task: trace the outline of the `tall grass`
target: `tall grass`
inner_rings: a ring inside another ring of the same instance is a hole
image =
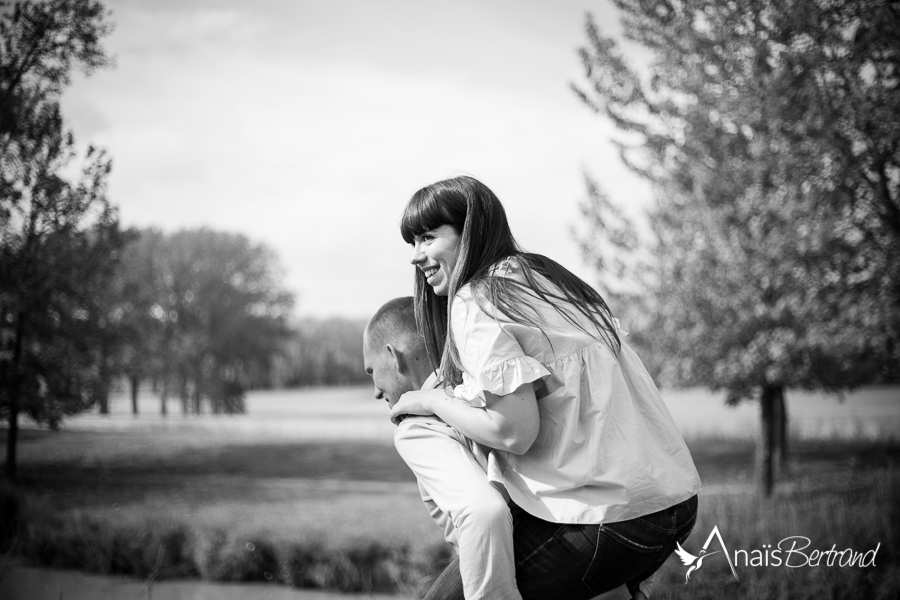
[[[301,588],[315,588],[350,592],[400,592],[410,597],[422,593],[451,557],[445,545],[437,544],[414,555],[408,545],[389,545],[370,540],[335,547],[322,539],[272,540],[264,535],[238,535],[221,529],[200,529],[186,522],[159,520],[117,522],[75,513],[57,514],[45,500],[31,498],[7,487],[0,490],[0,543],[7,550],[16,539],[16,553],[31,562],[46,566],[146,578],[157,568],[157,578],[199,577],[211,581],[271,581]],[[716,524],[732,554],[737,549],[753,550],[795,534],[811,538],[813,548],[868,550],[880,543],[875,566],[869,568],[851,567],[789,568],[736,566],[740,582],[735,582],[725,561],[708,559],[685,585],[685,568],[673,556],[660,571],[654,590],[654,598],[788,598],[795,599],[848,598],[899,598],[900,587],[900,473],[893,469],[880,469],[834,482],[834,487],[816,490],[800,489],[763,499],[750,492],[702,495],[697,526],[685,546],[696,553]]]
[[[812,540],[809,549],[828,550],[835,544],[838,551],[850,548],[857,551],[873,550],[879,544],[875,565],[869,568],[826,566],[824,561],[817,567],[748,567],[741,562],[735,566],[740,582],[735,581],[726,561],[711,557],[685,582],[686,567],[673,557],[661,569],[654,591],[655,598],[739,599],[772,598],[811,599],[900,598],[900,472],[893,469],[879,469],[846,480],[836,477],[831,488],[814,490],[799,488],[767,499],[759,497],[749,486],[745,492],[701,496],[698,520],[693,533],[685,546],[696,555],[714,527],[718,527],[731,557],[738,548],[748,551],[763,549],[765,543],[776,547],[779,541],[790,536],[803,536]],[[718,543],[712,542],[710,551],[719,550]]]
[[[388,443],[359,442],[326,443],[209,439],[182,432],[24,432],[21,489],[0,486],[0,552],[11,552],[32,564],[141,578],[201,578],[213,581],[272,581],[292,586],[355,592],[396,592],[417,597],[449,560],[450,554],[419,502],[409,471]],[[662,568],[654,598],[815,598],[900,597],[900,445],[897,438],[847,440],[839,436],[793,443],[791,472],[779,481],[773,499],[757,497],[753,477],[754,441],[712,433],[687,440],[704,484],[698,524],[685,548],[696,553],[716,524],[730,549],[753,550],[793,535],[810,537],[814,548],[869,550],[881,542],[875,568],[738,568],[740,583],[734,582],[726,563],[712,555],[685,585],[685,567],[674,557]]]

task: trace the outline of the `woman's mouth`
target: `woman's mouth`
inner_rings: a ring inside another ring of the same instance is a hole
[[[439,267],[428,267],[428,268],[421,269],[426,278],[426,280],[428,280],[439,271]]]

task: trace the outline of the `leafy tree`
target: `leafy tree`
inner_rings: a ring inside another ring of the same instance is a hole
[[[602,36],[591,18],[587,24],[588,47],[581,51],[588,86],[575,89],[582,99],[629,136],[620,146],[625,163],[654,183],[656,203],[651,216],[653,261],[631,260],[623,273],[607,268],[603,278],[611,288],[625,280],[629,285],[614,291],[625,300],[619,311],[641,315],[639,341],[647,345],[667,382],[726,390],[729,403],[759,398],[762,408],[761,481],[771,494],[777,465],[786,461],[786,386],[837,392],[866,382],[897,380],[900,361],[900,261],[892,260],[900,248],[900,44],[900,9],[889,0],[821,0],[728,2],[719,0],[614,0],[622,14],[626,37],[652,52],[649,78],[642,79],[626,62],[615,42]],[[631,225],[608,221],[613,209],[595,186],[584,210],[610,251],[633,255],[640,244],[625,235]],[[586,238],[586,248],[596,259],[597,239]]]
[[[165,397],[172,388],[181,396],[185,412],[200,413],[203,400],[209,401],[212,412],[243,412],[244,389],[265,383],[269,377],[273,360],[290,331],[287,320],[293,301],[291,295],[282,289],[276,257],[266,246],[252,244],[245,236],[202,229],[180,231],[165,237],[155,246],[160,255],[154,261],[152,278],[146,280],[155,289],[155,300],[147,312],[163,330],[156,350],[158,377],[163,383]]]
[[[138,395],[141,382],[153,379],[164,363],[161,350],[164,333],[164,322],[154,316],[158,290],[156,284],[164,237],[160,231],[153,229],[133,231],[133,238],[123,251],[118,277],[118,304],[115,312],[121,332],[122,343],[119,353],[120,371],[129,381],[131,394],[132,412],[138,415]],[[166,414],[165,397],[161,404],[161,413]]]
[[[98,296],[97,310],[101,317],[101,333],[94,340],[102,383],[98,400],[100,414],[109,413],[109,391],[115,382],[124,377],[130,385],[133,414],[138,414],[138,392],[141,381],[152,379],[162,362],[160,348],[164,328],[162,323],[152,315],[152,308],[156,301],[157,291],[155,284],[163,235],[155,230],[139,230],[131,229],[124,232],[125,244],[116,268],[102,295]]]
[[[0,413],[8,422],[6,475],[15,478],[18,419],[22,412],[36,421],[55,427],[64,416],[86,409],[96,401],[101,383],[92,342],[102,329],[102,316],[98,310],[105,284],[112,275],[121,240],[116,213],[105,196],[105,185],[111,164],[104,154],[90,147],[80,161],[72,134],[65,130],[57,101],[74,67],[88,72],[110,64],[99,42],[109,30],[101,4],[84,0],[52,0],[40,3],[21,3],[0,15]]]

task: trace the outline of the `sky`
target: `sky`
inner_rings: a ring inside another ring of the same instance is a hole
[[[444,2],[393,0],[154,0],[115,0],[108,2],[115,28],[105,43],[117,66],[75,80],[63,97],[63,110],[80,142],[104,147],[114,160],[108,191],[124,226],[157,227],[165,231],[204,226],[242,234],[275,250],[284,273],[284,286],[295,294],[297,317],[368,317],[389,298],[412,294],[411,250],[400,237],[398,225],[405,204],[416,190],[435,181],[462,174],[475,176],[491,188],[505,206],[514,235],[526,250],[548,255],[591,283],[596,280],[572,235],[580,223],[579,203],[586,198],[585,171],[598,179],[613,201],[627,209],[649,204],[650,187],[620,164],[611,126],[578,100],[569,85],[584,81],[577,49],[584,44],[585,13],[593,13],[602,31],[618,37],[620,29],[613,7],[605,1],[471,0]]]

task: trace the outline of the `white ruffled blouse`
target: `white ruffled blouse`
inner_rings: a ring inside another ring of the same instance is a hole
[[[623,521],[667,508],[700,492],[700,479],[689,452],[656,387],[639,358],[623,340],[618,356],[605,344],[570,324],[549,304],[535,296],[528,302],[542,317],[542,327],[513,323],[496,313],[488,301],[482,298],[483,311],[468,284],[455,295],[450,312],[450,324],[464,370],[462,383],[453,391],[457,397],[474,406],[486,406],[484,391],[506,396],[524,383],[533,382],[540,412],[540,430],[536,441],[526,453],[517,455],[473,443],[472,450],[487,469],[489,481],[504,488],[515,503],[533,515],[551,522],[589,524]],[[494,276],[512,277],[525,281],[515,260],[507,260],[494,270]]]

